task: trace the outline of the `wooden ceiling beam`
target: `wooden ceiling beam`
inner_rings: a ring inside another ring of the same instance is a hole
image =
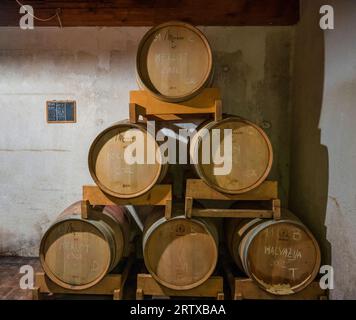
[[[238,26],[247,25],[251,26],[272,25],[292,25],[297,23],[299,19],[299,0],[179,0],[168,1],[158,0],[106,0],[101,1],[79,0],[75,1],[57,0],[18,0],[25,5],[33,6],[35,16],[44,19],[54,15],[57,9],[60,9],[60,17],[64,27],[83,26],[152,26],[170,20],[182,20],[197,25],[228,26]],[[20,5],[14,0],[0,0],[0,26],[18,26],[21,15],[19,11]],[[35,21],[35,26],[58,26],[57,18],[49,21]]]

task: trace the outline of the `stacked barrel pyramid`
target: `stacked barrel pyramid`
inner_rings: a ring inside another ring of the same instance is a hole
[[[89,217],[83,218],[81,201],[68,207],[49,228],[41,240],[40,259],[47,278],[58,286],[79,292],[97,285],[136,247],[135,257],[143,256],[147,271],[159,285],[182,293],[201,286],[216,272],[219,260],[230,260],[239,275],[253,280],[260,289],[277,296],[294,294],[306,288],[314,279],[318,272],[320,263],[320,250],[313,236],[297,217],[283,209],[281,219],[253,217],[244,218],[224,215],[229,209],[239,208],[247,212],[257,206],[253,201],[236,201],[226,209],[215,209],[214,216],[187,216],[173,197],[172,217],[168,219],[160,206],[129,209],[125,206],[113,205],[102,206],[91,204]],[[191,117],[179,119],[179,123],[196,123],[196,133],[187,144],[196,153],[198,161],[188,166],[193,177],[213,193],[231,200],[238,194],[242,200],[252,193],[257,196],[270,172],[273,160],[272,146],[267,135],[258,125],[237,116],[225,116],[212,119],[210,114],[195,112]],[[137,75],[142,101],[148,101],[156,106],[183,108],[219,89],[210,87],[213,79],[213,55],[207,39],[197,28],[182,22],[168,22],[153,28],[146,33],[139,46],[137,56]],[[145,142],[145,146],[153,146],[158,155],[160,144],[148,129],[146,121],[150,117],[143,117],[142,121],[119,121],[100,133],[93,142],[89,151],[89,170],[97,187],[108,199],[126,199],[128,204],[139,197],[150,199],[150,193],[157,185],[171,181],[167,163],[156,160],[152,163],[127,163],[123,154],[133,140],[124,135],[129,130],[140,133]],[[202,135],[217,130],[221,132],[219,141],[224,151],[224,129],[231,129],[232,157],[231,170],[226,174],[216,176],[215,165],[201,160],[205,155],[212,156],[214,148],[204,149]],[[156,128],[172,127],[172,121],[157,117]],[[139,241],[143,246],[131,246],[132,241]],[[196,204],[204,209],[204,200]],[[133,237],[134,229],[138,237]]]

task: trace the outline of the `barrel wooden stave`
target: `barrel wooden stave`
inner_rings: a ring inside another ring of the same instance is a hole
[[[320,249],[315,239],[309,230],[296,218],[289,213],[284,212],[281,220],[252,219],[237,219],[227,220],[225,225],[226,236],[226,240],[229,251],[235,263],[262,288],[268,292],[277,295],[286,295],[295,293],[302,290],[313,281],[319,271],[320,263]]]
[[[140,87],[147,90],[157,98],[169,102],[178,102],[188,100],[195,96],[211,83],[213,74],[213,69],[212,54],[209,43],[203,33],[193,26],[184,22],[172,21],[154,27],[147,32],[139,44],[136,61],[137,79]]]
[[[243,193],[251,190],[259,186],[267,177],[271,169],[273,160],[273,155],[272,146],[265,132],[259,127],[250,121],[237,117],[228,117],[220,121],[205,122],[200,127],[191,142],[191,160],[197,155],[195,162],[193,164],[196,174],[206,183],[211,187],[222,193],[235,194]],[[230,173],[223,175],[216,175],[213,169],[217,167],[212,160],[212,134],[213,130],[219,130],[221,143],[220,152],[223,153],[224,129],[232,129],[232,167]],[[202,155],[204,142],[202,142],[208,132],[210,135],[210,163],[206,164],[202,163]]]
[[[116,207],[112,206],[90,211],[90,219],[82,219],[80,214],[81,206],[80,201],[70,206],[59,215],[57,219],[48,229],[42,238],[40,246],[40,258],[41,264],[46,274],[52,281],[66,289],[79,290],[90,288],[96,284],[109,272],[116,266],[123,256],[127,255],[128,250],[129,228],[129,221],[128,216],[124,207]]]
[[[166,174],[168,169],[166,164],[159,162],[155,156],[155,163],[149,164],[146,156],[149,146],[153,146],[160,156],[160,151],[157,143],[154,137],[150,135],[142,125],[128,123],[127,121],[122,121],[111,126],[99,134],[93,142],[90,148],[88,158],[88,164],[90,173],[93,179],[100,189],[109,195],[120,198],[133,198],[142,195],[151,189],[155,184],[160,182]],[[128,164],[124,156],[125,149],[135,141],[128,141],[124,136],[128,130],[133,130],[143,139],[144,147],[144,163],[140,163]]]
[[[211,275],[215,268],[218,256],[218,237],[216,228],[212,223],[206,220],[198,219],[187,219],[183,216],[177,216],[167,221],[161,214],[152,214],[145,222],[145,226],[143,240],[143,249],[145,264],[148,270],[154,278],[161,284],[171,289],[178,290],[186,290],[194,288],[206,281]]]

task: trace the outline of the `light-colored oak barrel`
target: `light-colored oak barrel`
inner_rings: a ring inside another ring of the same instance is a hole
[[[309,230],[297,219],[289,213],[284,212],[281,220],[259,219],[247,220],[249,219],[232,219],[226,221],[226,235],[227,245],[233,259],[238,266],[263,289],[275,295],[287,295],[295,293],[302,290],[312,282],[318,273],[320,265],[320,249],[317,242]]]
[[[110,195],[120,198],[131,198],[139,196],[150,190],[155,184],[160,182],[166,174],[167,170],[167,164],[162,164],[162,161],[156,161],[160,156],[160,151],[154,136],[149,133],[142,125],[132,124],[124,121],[115,124],[100,133],[93,142],[89,150],[88,163],[90,173],[93,179],[100,189]],[[144,159],[139,163],[129,163],[125,157],[125,151],[130,145],[133,146],[133,143],[137,143],[138,149],[142,143]],[[153,152],[153,160],[150,162],[147,156],[147,149]],[[139,135],[136,141],[134,135]],[[131,137],[126,134],[132,133]],[[157,151],[158,157],[154,156]]]
[[[140,42],[137,54],[136,63],[137,77],[140,87],[147,90],[158,99],[170,102],[178,102],[190,99],[199,93],[205,87],[209,86],[212,80],[213,72],[213,65],[211,49],[207,40],[203,33],[193,26],[186,23],[173,21],[162,24],[152,28],[148,31]]]
[[[81,290],[89,288],[96,284],[109,272],[116,266],[122,257],[128,255],[129,233],[129,217],[124,207],[116,206],[107,206],[102,209],[94,209],[90,211],[90,219],[82,219],[80,214],[81,208],[81,202],[77,202],[66,209],[49,228],[42,238],[40,246],[40,260],[43,268],[47,276],[54,282],[64,288],[75,290]]]
[[[145,222],[145,226],[143,240],[143,251],[145,264],[148,270],[157,282],[171,289],[180,290],[187,290],[198,286],[207,280],[214,271],[218,257],[218,235],[215,226],[207,220],[197,219],[188,219],[183,216],[177,216],[167,221],[161,214],[157,215],[153,214]]]
[[[199,129],[196,135],[192,138],[190,147],[192,159],[196,157],[195,163],[193,162],[194,167],[197,174],[203,181],[213,188],[223,193],[234,194],[243,193],[255,188],[261,184],[267,177],[272,166],[273,158],[273,153],[271,144],[266,134],[261,128],[249,121],[236,117],[229,117],[219,121],[213,121],[203,124]],[[212,134],[214,131],[220,133],[220,154],[224,155],[224,129],[231,129],[232,137],[232,143],[231,150],[232,160],[231,170],[228,174],[216,175],[213,168],[222,167],[221,165],[214,165],[212,160],[214,155],[218,155],[219,150],[214,150],[212,146]],[[210,152],[209,162],[204,163],[203,156],[208,156]],[[210,142],[204,143],[205,139],[210,139]],[[206,148],[210,145],[210,150]]]

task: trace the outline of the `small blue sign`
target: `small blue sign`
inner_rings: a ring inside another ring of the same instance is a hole
[[[50,122],[76,122],[76,105],[75,101],[48,101],[47,104],[47,121]]]

